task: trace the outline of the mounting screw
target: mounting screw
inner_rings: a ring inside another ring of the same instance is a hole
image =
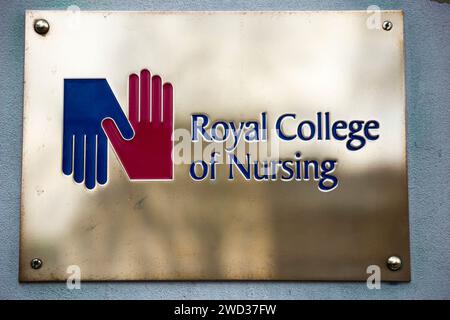
[[[30,264],[32,268],[36,270],[41,268],[43,263],[41,259],[37,258],[35,258],[31,260]]]
[[[383,30],[388,31],[392,30],[393,26],[393,23],[391,21],[387,20],[383,22],[382,26]]]
[[[43,19],[36,19],[34,23],[34,28],[35,32],[41,35],[43,35],[47,34],[50,28],[50,26],[47,20]]]
[[[402,262],[400,258],[397,256],[392,256],[388,258],[387,262],[387,266],[391,271],[395,271],[399,270],[402,266]]]

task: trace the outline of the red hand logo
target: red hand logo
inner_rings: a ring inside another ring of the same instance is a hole
[[[152,77],[148,70],[141,70],[140,77],[133,73],[129,78],[129,120],[134,130],[134,137],[129,140],[124,139],[111,118],[103,119],[102,126],[129,178],[133,180],[144,180],[173,179],[172,141],[173,123],[173,89],[171,83],[165,83],[163,87],[161,77],[156,75]]]

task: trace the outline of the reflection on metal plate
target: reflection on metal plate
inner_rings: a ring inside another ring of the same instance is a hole
[[[81,273],[81,280],[366,280],[377,265],[384,281],[409,281],[410,275],[406,158],[403,17],[400,11],[367,12],[106,12],[30,11],[26,12],[23,167],[20,264],[20,281],[66,280],[75,265]]]

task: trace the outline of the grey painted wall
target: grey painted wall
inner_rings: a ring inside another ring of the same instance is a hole
[[[427,0],[389,1],[374,0],[296,1],[292,0],[278,1],[184,1],[180,0],[136,1],[14,1],[0,0],[0,199],[0,298],[88,298],[206,298],[219,299],[228,298],[316,299],[339,298],[355,299],[386,298],[450,298],[450,160],[450,5]],[[382,284],[382,290],[368,290],[364,283],[236,282],[166,282],[132,283],[83,283],[81,290],[67,290],[65,284],[18,284],[18,271],[21,143],[22,134],[24,13],[26,9],[65,9],[70,5],[77,5],[83,10],[350,10],[364,10],[370,5],[377,5],[384,9],[404,9],[405,15],[407,101],[408,107],[408,150],[411,244],[412,254],[412,282],[405,284]]]

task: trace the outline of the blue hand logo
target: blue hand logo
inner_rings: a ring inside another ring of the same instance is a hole
[[[108,150],[107,139],[101,125],[102,121],[106,118],[114,120],[123,137],[130,140],[134,134],[132,127],[115,97],[106,79],[64,79],[64,116],[62,165],[64,174],[69,175],[73,174],[74,180],[79,183],[84,181],[87,188],[94,189],[96,181],[100,184],[105,184],[107,180],[107,154]]]

